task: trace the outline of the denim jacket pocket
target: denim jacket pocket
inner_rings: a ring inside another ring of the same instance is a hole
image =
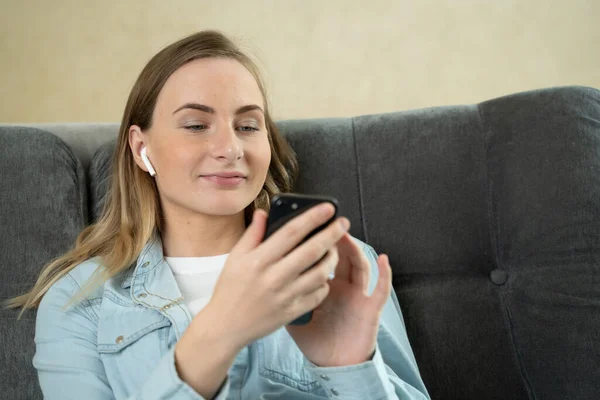
[[[136,393],[159,363],[168,350],[168,337],[171,324],[169,320],[157,311],[140,307],[127,307],[116,311],[109,315],[100,318],[98,329],[98,350],[110,384],[116,386],[115,390],[120,393]]]
[[[110,316],[100,320],[98,330],[98,351],[101,353],[116,353],[135,343],[145,336],[155,331],[165,327],[170,326],[170,321],[160,313],[154,310],[143,309],[142,307],[135,307],[122,311],[118,311],[114,314]]]
[[[314,392],[321,389],[321,385],[306,368],[304,365],[304,356],[285,328],[282,328],[272,334],[263,338],[256,342],[259,370],[260,375],[273,381],[281,383],[304,392]]]

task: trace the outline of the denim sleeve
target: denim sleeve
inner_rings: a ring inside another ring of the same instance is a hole
[[[318,367],[305,358],[305,364],[307,368],[320,382],[328,394],[329,398],[341,400],[368,399],[382,400],[395,399],[430,399],[429,395],[420,375],[418,367],[408,339],[402,315],[395,292],[393,290],[382,312],[377,340],[376,350],[372,360],[357,365],[341,367]],[[369,293],[373,292],[378,278],[377,255],[371,246],[365,245],[364,250],[371,266]]]
[[[64,400],[73,399],[106,400],[115,398],[105,373],[103,364],[97,349],[97,316],[84,302],[67,308],[65,306],[74,294],[80,289],[77,283],[70,275],[66,275],[51,287],[42,300],[37,313],[35,338],[36,352],[32,363],[37,370],[40,386],[45,399],[50,400],[60,399]],[[151,399],[204,400],[193,389],[179,378],[175,368],[174,349],[171,349],[149,375],[145,383],[137,393],[130,395],[128,399]],[[226,380],[215,399],[222,400],[226,399],[229,389],[229,380]]]

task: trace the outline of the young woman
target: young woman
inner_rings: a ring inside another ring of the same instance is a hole
[[[255,64],[221,33],[206,31],[192,35],[166,47],[150,60],[137,80],[127,102],[115,150],[111,189],[102,217],[81,233],[73,250],[45,267],[32,291],[12,301],[13,307],[38,307],[34,362],[45,399],[276,399],[429,399],[411,350],[396,297],[391,288],[391,270],[386,255],[377,257],[372,248],[348,235],[349,220],[342,217],[298,247],[306,235],[333,215],[333,206],[323,203],[299,215],[263,242],[270,196],[291,191],[298,167],[293,153],[280,135],[270,115],[265,90]],[[307,325],[288,325],[291,321],[314,308],[313,318]]]

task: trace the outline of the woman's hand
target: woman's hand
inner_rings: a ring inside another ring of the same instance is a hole
[[[216,285],[210,302],[192,322],[189,332],[210,330],[217,333],[223,339],[240,349],[253,341],[269,334],[319,305],[329,293],[328,276],[338,263],[336,244],[347,231],[350,222],[345,218],[338,218],[326,228],[305,242],[299,245],[310,232],[330,219],[334,212],[333,205],[326,203],[315,206],[287,223],[263,242],[266,226],[267,214],[261,210],[255,211],[252,222],[231,252]],[[318,263],[304,274],[306,267]],[[200,317],[204,314],[212,317]],[[208,327],[207,319],[211,319]]]
[[[176,369],[181,378],[205,397],[213,397],[224,378],[237,353],[244,347],[253,341],[271,333],[318,306],[329,293],[328,276],[338,263],[336,244],[347,231],[349,224],[347,218],[339,218],[319,233],[300,245],[304,238],[316,228],[329,220],[334,213],[333,205],[326,203],[314,207],[290,221],[263,242],[266,226],[267,214],[261,210],[255,211],[252,222],[231,252],[216,285],[209,304],[196,316],[175,346]],[[304,273],[307,267],[315,265]]]
[[[379,272],[379,279],[372,295],[368,296],[370,269],[369,261],[360,247],[347,232],[337,244],[338,262],[335,277],[329,284],[330,290],[324,301],[314,310],[312,319],[308,324],[299,326],[288,325],[287,330],[306,357],[315,364],[324,367],[354,365],[371,359],[375,349],[380,316],[384,306],[390,294],[392,272],[387,255],[380,255],[377,261]]]

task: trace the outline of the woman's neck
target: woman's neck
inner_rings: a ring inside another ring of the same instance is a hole
[[[163,213],[163,228],[161,237],[164,257],[206,257],[229,253],[233,247],[241,237],[246,229],[243,210],[240,214],[228,216],[219,216],[195,214],[184,215],[174,212]]]

